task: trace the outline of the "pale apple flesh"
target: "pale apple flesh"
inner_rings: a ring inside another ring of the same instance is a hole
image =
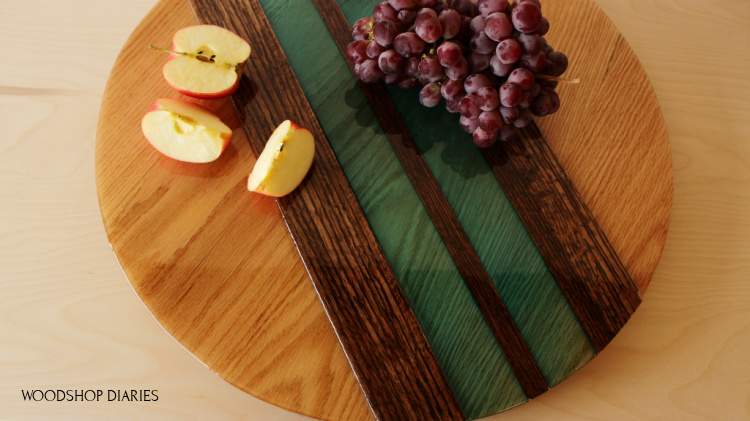
[[[213,113],[199,105],[180,100],[168,98],[158,98],[142,120],[142,130],[147,140],[161,153],[171,158],[185,162],[204,163],[216,160],[222,153],[230,142],[232,137],[232,130]]]
[[[232,94],[238,88],[245,62],[249,58],[251,51],[249,44],[229,30],[213,25],[196,25],[181,29],[174,35],[173,40],[172,50],[187,54],[170,54],[170,58],[163,68],[163,73],[166,80],[172,88],[183,94],[197,98],[212,99],[224,97]]]
[[[315,147],[312,133],[287,120],[280,124],[270,137],[259,157],[248,179],[248,190],[273,197],[279,197],[290,193],[303,181],[313,162]]]

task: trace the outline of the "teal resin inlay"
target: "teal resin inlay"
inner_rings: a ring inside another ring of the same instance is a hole
[[[358,86],[311,0],[284,2],[260,1],[320,123],[422,327],[461,406],[469,418],[482,417],[525,401],[525,397],[428,216]],[[591,359],[594,351],[542,259],[489,168],[467,134],[460,130],[457,115],[449,113],[441,106],[429,110],[418,103],[417,91],[389,90],[398,109],[496,286],[549,383],[557,384]],[[339,1],[340,6],[350,23],[371,14],[374,2]]]
[[[418,100],[418,91],[388,86],[392,99],[481,260],[491,277],[549,384],[554,386],[584,365],[596,354],[574,313],[494,175],[470,136],[460,128],[458,115],[449,113],[442,104],[432,108],[423,107]],[[371,15],[375,2],[340,0],[339,4],[350,25],[362,17]]]
[[[471,296],[374,115],[312,1],[279,2],[264,0],[261,4],[312,107],[405,294],[462,409],[469,418],[479,418],[522,403],[526,398],[500,349]]]
[[[421,106],[415,93],[392,87],[390,92],[394,102],[475,249],[497,288],[549,384],[554,386],[592,359],[595,352],[566,299],[494,175],[469,135],[458,126],[458,115],[449,113],[442,107],[428,108]]]

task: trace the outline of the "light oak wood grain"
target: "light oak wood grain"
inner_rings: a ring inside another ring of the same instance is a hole
[[[94,185],[93,143],[102,92],[118,50],[155,1],[99,2],[80,0],[62,3],[43,0],[0,4],[0,37],[6,50],[0,64],[0,121],[5,129],[0,139],[0,417],[6,419],[204,419],[297,420],[309,419],[257,400],[219,378],[168,337],[138,301],[111,254],[101,223]],[[621,420],[683,419],[690,420],[743,420],[750,417],[749,397],[750,289],[748,190],[750,179],[749,148],[750,78],[747,74],[750,11],[745,1],[700,2],[691,0],[654,2],[597,0],[642,61],[662,107],[674,158],[674,205],[665,250],[643,304],[619,336],[597,358],[561,385],[531,402],[490,420],[584,419]],[[46,404],[21,402],[19,389],[27,387],[54,388],[159,388],[161,399],[155,403]],[[713,74],[715,89],[706,89],[707,73]],[[74,46],[79,52],[71,56],[68,50]]]
[[[317,296],[273,198],[247,193],[246,181],[256,158],[229,99],[199,102],[221,117],[235,131],[232,143],[222,158],[208,165],[188,165],[166,158],[154,150],[139,133],[140,120],[154,98],[161,96],[178,97],[160,75],[165,56],[145,49],[150,42],[168,46],[175,31],[196,22],[188,3],[162,2],[147,16],[128,41],[113,70],[103,101],[99,128],[96,155],[98,163],[105,160],[113,165],[96,165],[101,212],[114,251],[135,290],[161,325],[194,355],[233,384],[257,397],[289,409],[305,408],[305,412],[322,419],[340,416],[351,419],[367,418],[369,410]]]

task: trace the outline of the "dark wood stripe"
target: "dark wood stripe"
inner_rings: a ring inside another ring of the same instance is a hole
[[[474,299],[505,355],[527,397],[532,398],[544,393],[549,387],[533,356],[503,302],[498,292],[445,196],[382,83],[369,84],[358,82],[417,193],[425,207]],[[313,0],[342,54],[346,57],[346,45],[352,41],[351,28],[335,0]],[[352,71],[354,66],[347,60]]]
[[[482,152],[520,217],[597,351],[601,351],[620,330],[641,302],[639,291],[600,227],[535,124],[531,124],[513,141],[498,144]]]
[[[465,418],[386,260],[315,116],[257,0],[190,0],[199,22],[221,25],[233,31],[252,43],[253,53],[247,64],[240,88],[233,98],[241,117],[249,116],[244,128],[256,153],[260,152],[272,130],[284,119],[289,119],[312,131],[316,141],[316,156],[310,175],[299,189],[277,202],[326,311],[376,418],[386,420],[416,419],[461,420]]]

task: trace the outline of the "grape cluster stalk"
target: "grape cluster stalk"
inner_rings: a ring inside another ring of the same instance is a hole
[[[542,15],[542,6],[539,0],[447,0],[387,0],[376,5],[371,16],[360,18],[352,27],[353,41],[347,45],[347,55],[354,64],[356,74],[363,82],[372,83],[380,81],[407,89],[420,88],[419,100],[425,107],[435,107],[445,100],[445,108],[452,113],[460,113],[460,126],[472,136],[477,147],[489,147],[499,140],[506,141],[514,137],[518,128],[526,127],[534,116],[541,117],[557,112],[561,101],[555,89],[568,66],[568,56],[553,49],[544,38],[550,27],[549,21]]]

